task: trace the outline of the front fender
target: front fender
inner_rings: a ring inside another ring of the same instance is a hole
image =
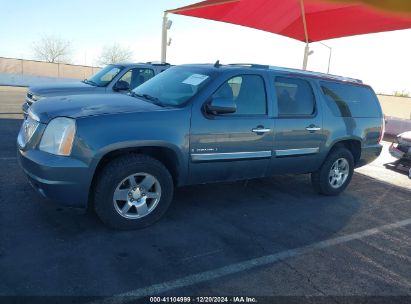
[[[136,149],[144,147],[148,147],[165,148],[174,152],[177,159],[177,167],[179,178],[179,184],[184,184],[188,175],[188,169],[190,114],[189,109],[183,108],[182,109],[157,111],[138,113],[128,113],[108,115],[92,116],[77,119],[77,130],[75,143],[72,152],[77,158],[88,164],[92,178],[93,178],[99,163],[107,154],[118,150],[129,149]]]
[[[179,182],[184,183],[188,176],[188,169],[186,165],[188,161],[184,156],[181,150],[175,145],[168,142],[157,140],[136,140],[134,141],[129,141],[114,143],[104,147],[96,152],[89,165],[90,169],[93,173],[93,177],[99,164],[104,157],[109,154],[117,151],[126,150],[137,150],[140,148],[162,148],[167,149],[173,151],[176,156],[176,166],[179,172]]]

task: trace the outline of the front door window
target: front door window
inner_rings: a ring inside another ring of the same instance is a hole
[[[140,85],[153,77],[154,77],[154,71],[151,69],[139,68],[135,68],[130,70],[123,75],[120,80],[128,83],[130,87],[130,90],[132,90]]]

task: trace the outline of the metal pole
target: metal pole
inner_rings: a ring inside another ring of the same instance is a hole
[[[167,23],[168,19],[167,16],[167,12],[164,12],[163,20],[162,25],[162,34],[161,53],[161,62],[165,63],[166,61],[167,43]]]
[[[304,28],[304,32],[306,44],[304,52],[303,69],[304,70],[308,69],[307,68],[309,52],[309,43],[307,26],[306,19],[304,3],[304,0],[300,0],[301,12],[303,23]]]
[[[328,65],[327,74],[329,74],[330,70],[331,59],[332,55],[332,48],[330,48],[329,60]]]
[[[305,48],[304,53],[303,68],[303,70],[307,70],[308,59],[309,55],[309,45],[307,42]]]
[[[332,53],[332,47],[329,46],[321,42],[318,42],[322,45],[328,48],[329,50],[329,58],[328,63],[327,74],[329,74],[331,61]]]

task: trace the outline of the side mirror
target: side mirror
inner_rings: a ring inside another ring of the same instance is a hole
[[[207,113],[208,112],[214,114],[224,114],[235,113],[237,108],[236,104],[232,98],[226,98],[216,97],[218,98],[213,98],[206,106]]]
[[[123,80],[119,80],[113,87],[113,90],[116,91],[127,91],[131,88],[130,87],[129,83]]]

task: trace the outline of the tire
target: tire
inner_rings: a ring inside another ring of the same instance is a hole
[[[173,186],[173,180],[167,168],[159,161],[149,156],[134,154],[119,157],[107,164],[97,178],[94,196],[94,207],[97,215],[105,224],[115,229],[125,230],[138,229],[146,227],[158,221],[167,210],[172,200],[174,187]]]
[[[311,174],[311,180],[313,187],[315,191],[321,194],[330,196],[337,195],[344,191],[351,181],[354,169],[354,159],[352,153],[347,149],[343,147],[337,147],[331,151],[322,165],[319,170]],[[341,169],[345,164],[348,166],[347,170],[338,170],[341,175],[337,174],[334,166],[338,160]],[[346,177],[340,179],[336,176],[343,176],[341,172],[347,172]],[[333,172],[331,171],[333,167]]]

